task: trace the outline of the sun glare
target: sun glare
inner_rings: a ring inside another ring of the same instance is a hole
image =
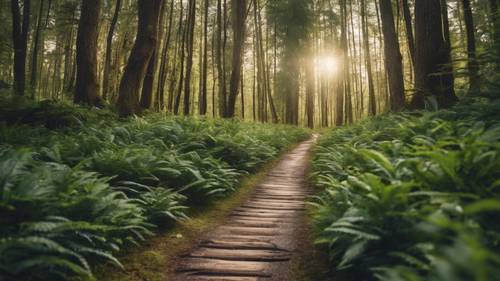
[[[316,68],[322,73],[327,75],[331,75],[336,73],[338,71],[340,64],[337,58],[333,56],[322,56],[316,58]]]

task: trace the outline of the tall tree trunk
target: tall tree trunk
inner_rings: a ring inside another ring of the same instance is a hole
[[[208,18],[209,4],[209,0],[205,0],[204,5],[204,11],[203,34],[203,61],[201,77],[200,76],[201,81],[201,85],[199,103],[199,114],[204,116],[207,112],[207,85],[208,63]]]
[[[373,78],[371,60],[371,55],[369,38],[368,29],[368,20],[366,14],[366,9],[365,0],[361,0],[361,10],[362,26],[363,40],[366,68],[368,80],[369,105],[368,109],[368,113],[371,117],[377,114],[377,109],[375,97],[375,92]]]
[[[187,36],[189,28],[187,26],[183,29],[182,19],[180,22],[180,28],[182,32],[180,50],[179,48],[180,59],[179,57],[180,63],[180,68],[179,66],[180,72],[179,79],[177,87],[177,92],[174,103],[174,114],[177,115],[179,114],[179,111],[182,94],[182,90],[184,85],[183,83],[185,75],[184,69],[185,67],[185,58],[186,52],[185,54]],[[189,9],[188,12],[188,16],[186,20],[186,25],[188,25],[189,17]],[[182,18],[182,11],[181,14],[181,20]],[[181,5],[181,10],[183,9]],[[179,2],[182,3],[182,1]]]
[[[411,14],[408,2],[408,0],[402,0],[402,6],[405,24],[406,30],[406,34],[409,52],[410,52],[410,56],[413,67],[415,64],[415,41],[414,37],[412,21]]]
[[[222,36],[223,28],[222,9],[222,5],[221,0],[217,0],[217,33],[216,46],[217,44],[216,51],[216,61],[218,74],[219,90],[219,101],[220,115],[224,117],[226,110],[225,106],[226,104],[226,89],[225,76],[223,64],[223,57],[224,53],[222,48],[223,48]]]
[[[160,14],[157,25],[158,25],[157,32],[157,42],[154,48],[153,53],[148,63],[148,67],[146,73],[142,89],[142,94],[140,100],[140,104],[142,109],[150,109],[153,105],[153,93],[158,63],[158,56],[163,33],[160,28],[163,26],[163,21],[164,17],[165,7],[164,3],[162,2],[160,10]]]
[[[190,114],[190,104],[191,82],[193,59],[194,37],[194,33],[196,10],[196,0],[190,0],[189,5],[188,29],[187,34],[187,50],[188,54],[187,56],[186,71],[186,75],[184,87],[184,108],[183,112],[185,116]]]
[[[106,43],[106,48],[105,61],[103,79],[103,99],[107,100],[109,93],[109,74],[111,66],[112,49],[112,45],[113,37],[116,26],[118,20],[119,12],[121,8],[122,0],[116,0],[116,4],[114,12],[109,29],[107,36]]]
[[[340,49],[342,50],[342,54],[343,68],[341,76],[338,82],[338,87],[336,95],[336,110],[335,125],[340,126],[344,125],[345,115],[345,105],[344,101],[345,93],[347,90],[347,80],[349,75],[348,70],[348,60],[347,23],[346,4],[345,0],[341,0],[341,7],[340,5],[341,13],[341,24]]]
[[[381,18],[382,22],[382,28],[384,39],[384,49],[386,65],[386,71],[388,76],[390,97],[391,110],[396,112],[402,110],[404,107],[405,101],[404,82],[403,75],[402,58],[397,34],[395,29],[393,12],[391,0],[379,0]]]
[[[173,112],[176,114],[177,109],[176,108],[177,95],[175,93],[175,87],[177,79],[177,71],[180,67],[177,67],[178,59],[178,55],[182,55],[181,63],[183,63],[183,51],[184,47],[183,43],[184,41],[183,33],[184,35],[183,28],[183,1],[178,1],[179,5],[179,11],[178,28],[175,42],[173,62],[172,63],[172,71],[168,93],[169,94],[168,101],[168,105],[167,107],[169,112]],[[180,69],[182,72],[183,70],[181,67]]]
[[[135,114],[139,114],[141,110],[139,103],[139,95],[144,79],[149,61],[153,53],[157,43],[158,25],[161,7],[163,0],[139,0],[138,5],[138,15],[139,19],[137,36],[123,75],[120,84],[117,104],[119,115],[125,117]]]
[[[467,37],[468,65],[469,84],[469,94],[478,94],[480,91],[479,65],[477,61],[476,49],[475,34],[475,30],[470,0],[462,0],[462,4],[463,8],[465,25],[466,29]]]
[[[233,118],[235,114],[235,106],[239,88],[239,83],[241,80],[241,73],[245,38],[246,16],[246,0],[232,0],[233,41],[232,68],[232,73],[231,73],[229,93],[226,115],[223,117],[229,118]]]
[[[81,15],[79,23],[77,41],[77,47],[76,62],[77,66],[76,87],[75,91],[74,102],[78,104],[83,104],[95,106],[99,106],[102,102],[99,93],[99,86],[97,74],[97,54],[99,30],[99,20],[101,4],[101,0],[82,0]]]
[[[33,50],[32,55],[31,70],[30,85],[32,98],[34,98],[36,90],[37,82],[37,72],[39,63],[38,62],[38,58],[40,51],[40,39],[42,30],[42,26],[43,10],[45,1],[41,0],[39,6],[40,4],[39,10],[36,27],[34,37]]]
[[[425,108],[426,98],[434,96],[440,106],[447,107],[453,104],[457,99],[453,90],[453,81],[447,78],[446,74],[443,70],[446,64],[450,64],[449,57],[449,49],[445,40],[445,34],[443,34],[443,22],[441,4],[439,0],[420,0],[415,2],[415,20],[416,58],[415,72],[416,92],[412,100],[412,108]]]
[[[11,0],[12,20],[12,32],[14,51],[14,89],[15,93],[22,96],[25,92],[26,59],[28,40],[30,13],[30,0],[24,0],[23,14],[21,19],[20,9],[18,0]]]
[[[169,52],[172,33],[172,29],[174,14],[174,0],[171,0],[170,3],[169,8],[167,33],[167,37],[164,43],[162,51],[162,56],[161,60],[157,91],[157,103],[159,111],[163,111],[165,108],[165,88],[167,77],[167,71],[169,64]]]
[[[449,107],[455,103],[458,99],[455,94],[454,85],[455,78],[454,75],[454,70],[452,60],[451,49],[452,51],[449,20],[447,0],[440,0],[441,8],[442,22],[445,46],[444,57],[445,61],[442,65],[443,83],[445,91],[449,93],[448,95],[441,95],[437,96],[438,104],[442,107]]]

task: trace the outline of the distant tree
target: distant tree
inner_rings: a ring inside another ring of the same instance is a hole
[[[17,95],[25,95],[26,66],[26,58],[28,41],[30,18],[30,0],[23,0],[23,13],[21,19],[19,0],[11,0],[12,22],[12,32],[14,51],[14,90]]]
[[[93,106],[97,106],[101,105],[102,101],[99,95],[99,87],[97,69],[97,54],[99,30],[99,25],[101,5],[101,0],[82,0],[81,5],[81,14],[78,27],[76,60],[77,68],[76,85],[75,89],[74,102],[78,104],[84,104]]]
[[[135,114],[139,114],[141,110],[139,102],[139,96],[147,69],[148,63],[153,53],[157,42],[158,30],[158,25],[161,7],[163,0],[138,0],[138,17],[139,21],[137,35],[136,39],[121,80],[119,88],[119,95],[117,103],[118,112],[121,117],[126,117]]]

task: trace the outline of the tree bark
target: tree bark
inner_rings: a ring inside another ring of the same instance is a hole
[[[138,15],[139,19],[137,36],[123,75],[120,84],[117,105],[120,117],[127,117],[135,114],[139,114],[141,110],[139,103],[139,95],[144,79],[149,61],[152,55],[157,42],[158,30],[158,24],[162,2],[162,0],[139,0],[138,5]]]
[[[462,0],[462,4],[463,8],[465,25],[467,36],[468,67],[469,83],[469,94],[479,94],[480,88],[479,65],[477,61],[475,35],[475,30],[470,0]]]
[[[167,71],[169,64],[169,51],[171,42],[173,21],[174,15],[174,0],[170,1],[168,19],[167,35],[166,39],[163,45],[161,62],[160,66],[160,70],[158,82],[157,93],[157,103],[159,111],[163,111],[165,108],[165,88],[167,77]],[[175,47],[174,50],[175,53]]]
[[[43,10],[45,1],[41,0],[39,6],[40,4],[39,10],[36,27],[34,37],[33,50],[32,55],[31,70],[30,85],[32,97],[33,99],[35,96],[36,89],[37,83],[37,72],[39,63],[38,62],[38,58],[40,51],[40,37],[41,37]]]
[[[382,20],[382,30],[384,38],[384,47],[386,70],[388,77],[390,97],[390,106],[391,110],[396,112],[400,111],[404,108],[405,100],[405,94],[403,74],[402,59],[399,43],[394,24],[394,18],[391,0],[379,0],[381,20]]]
[[[220,115],[224,117],[226,110],[225,106],[226,104],[226,86],[224,69],[223,64],[223,54],[224,56],[222,37],[223,28],[222,9],[222,5],[221,0],[217,0],[217,33],[216,46],[217,44],[216,51],[216,61],[218,74],[219,90],[219,103]]]
[[[111,65],[112,49],[112,45],[113,37],[116,26],[118,20],[119,12],[121,8],[122,0],[116,0],[116,4],[113,16],[111,22],[107,37],[106,44],[106,48],[105,63],[103,77],[103,99],[106,100],[108,99],[109,91],[109,74]]]
[[[209,4],[209,0],[205,0],[204,5],[204,11],[203,34],[203,39],[204,43],[202,73],[200,78],[201,80],[201,86],[199,102],[199,114],[204,116],[207,112],[207,91],[208,57],[208,18]]]
[[[94,106],[100,106],[102,102],[99,93],[99,86],[97,74],[97,54],[99,30],[99,21],[101,2],[100,0],[83,0],[81,5],[81,15],[79,23],[77,39],[77,52],[76,56],[77,72],[74,102],[78,104],[84,104]]]
[[[232,71],[231,75],[228,102],[226,107],[227,111],[224,117],[229,118],[233,118],[235,114],[235,106],[239,88],[239,83],[241,79],[242,62],[243,56],[245,38],[246,20],[246,0],[232,0],[233,41],[232,60]]]
[[[196,10],[196,0],[190,0],[189,5],[188,29],[187,34],[187,51],[186,74],[184,88],[184,106],[183,111],[184,115],[190,115],[190,104],[191,82],[193,59],[194,37],[194,33]]]
[[[160,28],[163,24],[165,4],[162,2],[160,9],[160,14],[157,25],[158,25],[157,32],[157,42],[154,48],[153,53],[148,63],[148,66],[144,80],[144,83],[142,89],[142,93],[140,103],[142,109],[151,109],[153,105],[153,93],[158,63],[158,56],[163,33],[160,30]]]
[[[408,0],[402,0],[402,4],[403,14],[405,22],[406,32],[407,41],[410,54],[410,56],[413,66],[415,65],[415,41],[414,37],[412,21],[411,14],[408,2]]]
[[[28,40],[30,13],[30,0],[25,0],[24,3],[22,18],[21,17],[20,9],[18,0],[11,0],[12,22],[12,34],[14,50],[14,90],[16,94],[21,96],[25,94],[26,66],[26,59]]]
[[[368,29],[368,22],[366,14],[366,9],[365,0],[361,0],[361,10],[362,26],[363,40],[365,60],[368,82],[369,103],[368,112],[369,116],[373,116],[377,114],[377,110],[375,96],[375,92],[373,78],[371,60],[371,55],[369,38]]]
[[[439,0],[420,0],[415,2],[415,19],[416,59],[415,72],[416,92],[412,100],[412,108],[424,108],[428,97],[435,97],[439,106],[444,107],[451,106],[457,99],[454,93],[453,86],[453,80],[450,80],[446,72],[446,65],[451,63],[449,53],[450,51],[443,32],[443,27],[442,8]]]

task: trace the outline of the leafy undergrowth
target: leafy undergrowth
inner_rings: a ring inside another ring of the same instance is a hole
[[[8,101],[9,108],[0,111],[4,121],[0,127],[0,280],[66,280],[77,277],[90,278],[94,265],[109,262],[122,266],[115,256],[124,247],[140,243],[152,235],[158,227],[167,227],[176,221],[185,218],[188,208],[196,207],[230,194],[236,189],[242,176],[256,171],[261,165],[274,158],[289,145],[309,137],[306,130],[286,126],[257,124],[232,121],[171,117],[156,115],[122,121],[117,120],[111,112],[68,107],[49,103],[45,105]],[[47,119],[41,121],[25,112],[40,112],[40,108],[48,109]]]
[[[448,111],[405,113],[374,118],[361,124],[335,130],[322,138],[315,152],[313,163],[313,180],[323,191],[312,202],[312,214],[317,235],[317,243],[328,247],[333,272],[348,272],[358,280],[370,280],[374,279],[396,281],[444,280],[471,281],[500,280],[500,161],[500,101],[491,101],[458,106]]]

